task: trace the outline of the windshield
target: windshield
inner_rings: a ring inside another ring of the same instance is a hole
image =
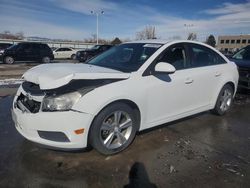
[[[17,46],[17,44],[14,44],[9,47],[6,49],[15,49]]]
[[[92,49],[99,49],[100,47],[100,45],[96,45],[91,48]]]
[[[151,44],[143,43],[126,43],[128,44],[123,44],[114,47],[105,52],[89,61],[88,64],[91,64],[117,70],[124,72],[130,72],[137,71],[144,63],[156,50],[162,46],[161,44],[155,44],[149,43]]]
[[[243,60],[250,60],[250,49],[246,48],[244,48],[242,49],[233,56],[234,59]]]

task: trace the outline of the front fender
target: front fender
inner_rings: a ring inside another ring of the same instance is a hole
[[[73,109],[79,111],[91,114],[95,116],[104,108],[111,103],[121,100],[127,100],[132,102],[137,105],[139,109],[141,114],[141,118],[145,117],[143,115],[146,108],[147,103],[146,102],[146,97],[141,97],[146,94],[144,93],[143,95],[143,90],[139,89],[137,84],[135,84],[133,79],[126,79],[128,80],[124,80],[105,85],[97,88],[91,91],[82,97],[73,107]],[[142,118],[141,121],[143,121]]]

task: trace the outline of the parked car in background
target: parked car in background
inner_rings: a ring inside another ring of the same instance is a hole
[[[96,45],[92,47],[93,48],[82,50],[77,52],[76,57],[79,61],[80,62],[84,62],[98,55],[111,48],[112,47],[114,46],[112,45]]]
[[[250,89],[250,45],[248,46],[243,48],[237,52],[230,58],[229,59],[234,62],[235,62],[238,67],[239,75],[239,83],[238,85],[239,89]]]
[[[76,59],[76,52],[77,52],[76,50],[72,48],[62,47],[63,48],[58,48],[53,51],[53,52],[55,59]]]
[[[2,56],[3,62],[7,64],[12,64],[17,61],[36,61],[44,63],[50,63],[54,58],[53,53],[49,46],[48,45],[43,43],[27,42],[23,42],[13,45],[5,50]]]
[[[39,65],[29,70],[23,75],[24,81],[18,90],[13,102],[12,115],[16,128],[21,135],[34,142],[53,147],[64,149],[77,149],[86,147],[90,145],[103,154],[115,154],[127,148],[133,141],[137,132],[204,111],[210,110],[219,115],[225,114],[230,108],[236,91],[238,80],[237,66],[223,55],[213,48],[205,44],[193,41],[174,41],[170,42],[153,40],[127,43],[116,46],[92,59],[85,64],[78,64],[66,63]]]
[[[0,55],[1,57],[3,53],[5,49],[6,49],[13,45],[14,44],[8,43],[0,43]]]

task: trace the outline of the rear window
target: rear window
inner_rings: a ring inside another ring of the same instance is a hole
[[[48,51],[51,51],[51,48],[46,44],[40,44],[40,49]]]

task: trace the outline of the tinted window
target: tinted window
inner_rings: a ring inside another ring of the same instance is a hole
[[[72,51],[72,49],[68,48],[64,48],[64,51]]]
[[[171,64],[177,69],[175,70],[180,70],[186,68],[187,66],[186,55],[184,46],[180,44],[176,44],[178,45],[175,45],[168,47],[166,51],[160,55],[157,61],[158,62],[166,62]]]
[[[200,67],[212,65],[223,64],[227,62],[218,54],[212,50],[204,46],[199,45],[195,44],[191,44],[190,46],[191,56],[190,67]]]
[[[47,51],[51,51],[51,48],[46,44],[40,44],[40,49],[43,50]]]
[[[20,49],[27,51],[32,49],[32,47],[33,49],[32,44],[28,43],[24,43],[20,45]]]
[[[33,50],[39,50],[40,48],[39,49],[40,44],[32,44],[31,47]]]
[[[60,48],[55,51],[57,52],[70,51],[71,51],[69,48]]]

